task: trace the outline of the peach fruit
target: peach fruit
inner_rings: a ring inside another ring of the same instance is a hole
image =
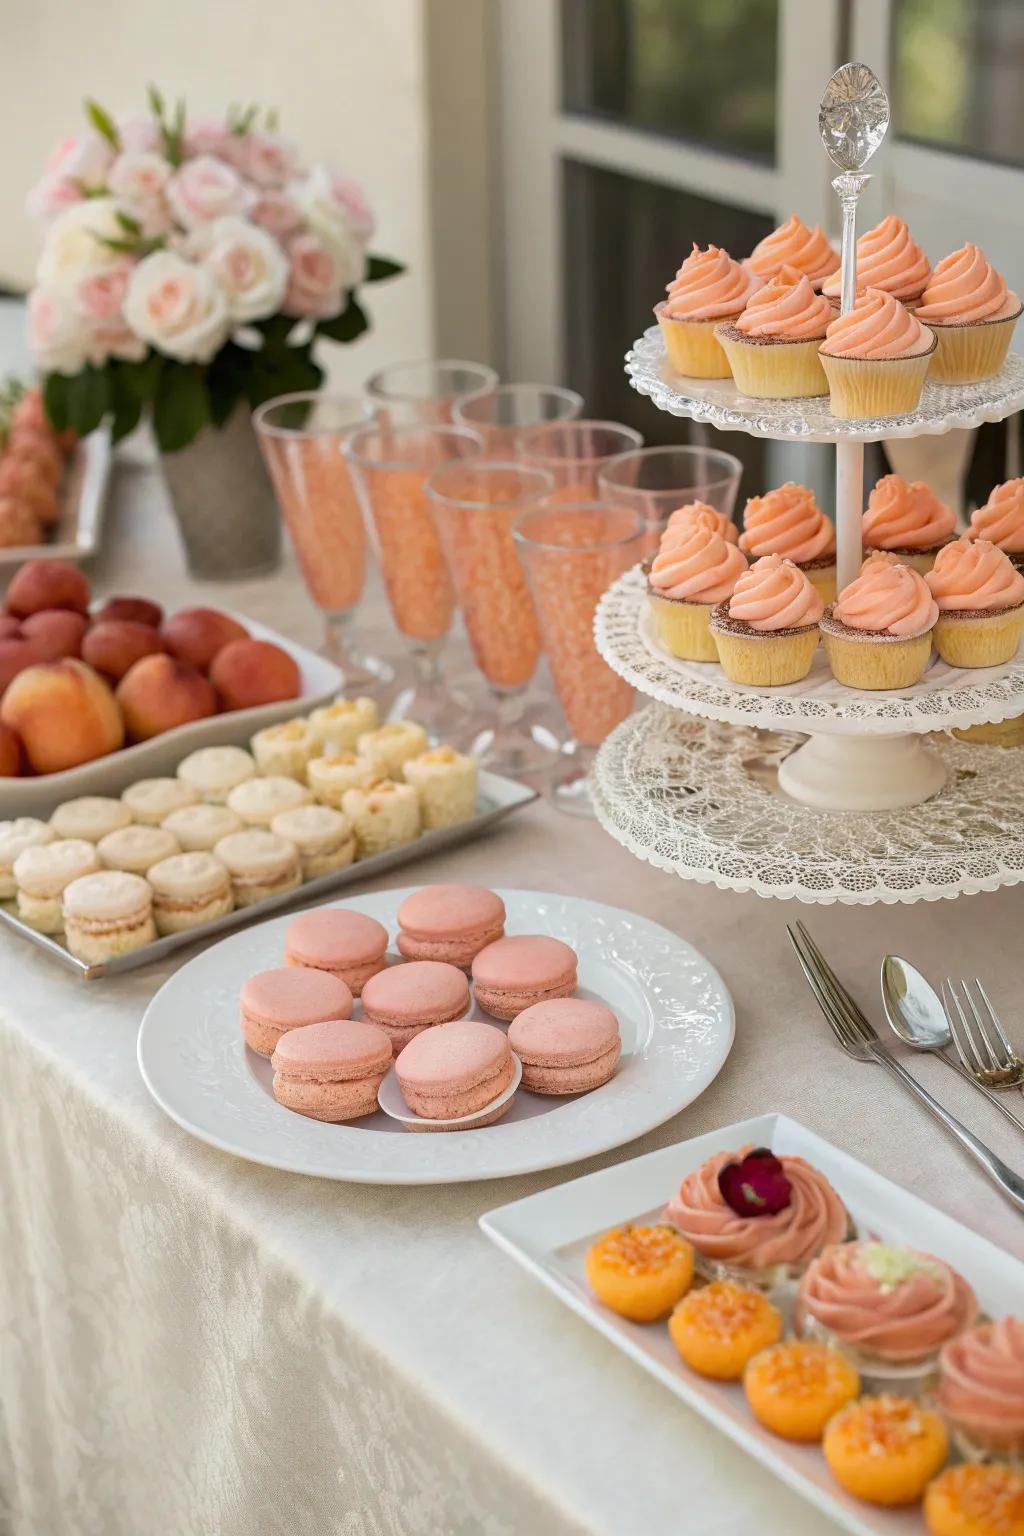
[[[20,775],[22,767],[22,754],[20,740],[15,731],[8,726],[0,723],[0,777],[15,777]]]
[[[208,671],[217,654],[231,642],[249,637],[245,628],[234,619],[216,610],[202,607],[190,607],[179,611],[166,620],[162,629],[162,636],[167,649],[172,655],[204,672]]]
[[[129,736],[134,740],[145,740],[178,726],[215,714],[217,710],[217,698],[209,681],[194,667],[167,654],[146,655],[134,663],[118,684],[116,698],[122,709]]]
[[[59,560],[35,559],[27,562],[15,574],[8,589],[6,601],[9,612],[20,618],[41,610],[57,608],[70,609],[83,613],[87,613],[90,596],[89,581],[75,564]]]
[[[16,638],[21,636],[21,621],[9,614],[3,613],[0,616],[0,639]]]
[[[0,721],[19,734],[30,766],[38,773],[54,773],[87,762],[121,748],[125,736],[121,713],[107,683],[91,668],[77,659],[67,658],[28,667],[13,680],[0,703]]]
[[[82,651],[82,641],[88,627],[88,621],[85,615],[68,609],[44,609],[30,615],[22,622],[22,636],[34,645],[42,661],[52,661],[68,656],[79,656]]]
[[[87,663],[109,678],[119,681],[138,660],[147,655],[162,653],[163,645],[155,628],[148,624],[125,619],[108,619],[95,623],[85,636],[82,646],[82,656]]]
[[[0,639],[0,696],[2,696],[13,679],[23,670],[38,663],[43,659],[33,644],[19,636]]]
[[[210,678],[226,710],[235,710],[295,698],[301,692],[301,678],[297,664],[289,654],[271,642],[248,638],[233,641],[219,652],[211,669]]]
[[[97,624],[110,620],[125,620],[153,627],[159,627],[163,616],[162,608],[157,603],[145,598],[133,596],[116,596],[105,601],[101,608],[93,616],[93,622]]]

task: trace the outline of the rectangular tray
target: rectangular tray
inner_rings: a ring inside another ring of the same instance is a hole
[[[928,1251],[954,1264],[973,1286],[982,1309],[995,1317],[1019,1310],[1024,1288],[1024,1264],[783,1114],[770,1112],[580,1178],[488,1212],[479,1219],[483,1232],[596,1330],[808,1500],[855,1536],[925,1536],[919,1508],[897,1511],[875,1508],[847,1496],[832,1478],[818,1446],[787,1443],[759,1426],[750,1412],[740,1385],[711,1382],[690,1371],[680,1360],[664,1323],[632,1324],[598,1303],[585,1280],[584,1259],[587,1248],[602,1232],[628,1221],[659,1220],[662,1207],[675,1193],[683,1177],[715,1153],[751,1144],[805,1157],[833,1182],[861,1231]]]
[[[425,833],[413,842],[357,862],[344,869],[304,882],[295,890],[237,910],[191,931],[165,936],[144,947],[100,965],[90,965],[73,956],[58,938],[37,932],[19,918],[12,903],[0,903],[0,923],[51,955],[59,962],[88,980],[150,964],[181,948],[209,940],[292,906],[307,906],[346,887],[467,840],[538,798],[537,790],[483,770],[479,775],[478,806],[476,817],[450,828]]]
[[[109,428],[102,425],[76,446],[62,491],[60,517],[51,537],[46,543],[0,549],[0,580],[5,581],[13,575],[16,568],[29,559],[58,559],[81,561],[95,554],[99,546],[112,461],[112,447]]]

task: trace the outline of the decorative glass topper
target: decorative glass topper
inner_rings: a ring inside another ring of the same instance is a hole
[[[845,313],[853,306],[855,295],[856,255],[855,233],[857,201],[870,177],[862,169],[881,144],[890,125],[890,107],[884,88],[869,67],[860,63],[851,62],[841,66],[829,80],[819,106],[818,124],[820,137],[827,154],[841,172],[831,183],[841,202],[843,217],[841,263],[841,312]]]

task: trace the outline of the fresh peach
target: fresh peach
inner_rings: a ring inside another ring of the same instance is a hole
[[[144,740],[178,726],[215,714],[217,710],[217,698],[211,683],[194,667],[167,654],[155,654],[142,657],[127,672],[117,687],[116,698],[122,709],[129,736],[134,740]]]
[[[226,710],[235,710],[295,698],[301,692],[301,679],[298,666],[292,657],[278,646],[270,642],[248,638],[233,641],[218,654],[211,669],[210,678]]]
[[[160,605],[148,599],[134,596],[116,596],[105,601],[101,608],[93,616],[93,622],[97,624],[111,620],[125,620],[154,627],[160,626],[163,615]]]
[[[64,657],[81,655],[83,638],[88,627],[88,620],[85,615],[68,609],[45,609],[30,615],[22,622],[22,636],[34,644],[41,660],[50,661]]]
[[[15,731],[8,726],[0,722],[0,777],[14,777],[19,776],[22,770],[22,752],[20,740]]]
[[[163,652],[163,644],[155,628],[148,624],[125,619],[106,619],[95,624],[84,637],[81,654],[85,661],[107,677],[119,681],[140,658]]]
[[[38,663],[43,659],[34,645],[24,638],[19,636],[8,638],[0,638],[0,695],[3,695],[10,682],[23,670]]]
[[[246,629],[234,619],[217,610],[201,607],[192,607],[180,610],[165,621],[161,632],[167,649],[171,654],[204,672],[208,671],[217,654],[230,642],[248,638]]]
[[[106,682],[94,670],[79,660],[67,658],[26,668],[10,683],[0,705],[0,721],[19,734],[30,766],[38,773],[53,773],[85,763],[122,747],[125,729],[115,698]]]
[[[17,571],[10,584],[7,594],[7,609],[20,619],[43,609],[64,608],[87,613],[90,596],[89,582],[81,570],[70,562],[58,560],[36,559],[27,562]]]
[[[16,638],[21,636],[21,621],[9,614],[3,613],[0,616],[0,639]]]

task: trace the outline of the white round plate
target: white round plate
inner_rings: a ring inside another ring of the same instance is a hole
[[[244,1046],[238,1022],[238,994],[247,976],[282,963],[284,933],[294,913],[236,933],[192,959],[164,984],[147,1009],[139,1032],[138,1057],[143,1080],[159,1106],[187,1131],[222,1150],[253,1162],[304,1174],[362,1183],[434,1184],[513,1176],[589,1158],[640,1136],[685,1108],[713,1081],[729,1053],[735,1032],[731,997],[716,970],[685,940],[641,916],[585,899],[531,891],[500,890],[508,912],[506,932],[549,934],[571,944],[579,958],[580,995],[602,998],[619,1016],[624,1051],[616,1076],[599,1090],[574,1098],[550,1098],[521,1091],[508,1115],[491,1127],[441,1136],[408,1132],[381,1112],[349,1125],[326,1125],[282,1108],[272,1097],[270,1064]],[[394,932],[398,907],[413,887],[364,895],[337,905],[372,915]],[[497,1023],[474,1004],[474,1016]]]

